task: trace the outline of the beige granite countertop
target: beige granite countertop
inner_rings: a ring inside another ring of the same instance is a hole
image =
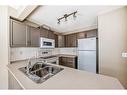
[[[64,54],[55,54],[51,55],[51,56],[64,57],[69,57],[74,58],[78,56],[76,55]]]
[[[77,57],[77,55],[73,55],[65,54],[59,54],[56,56],[61,57]]]
[[[27,62],[28,61],[19,61],[21,62],[16,62],[12,64],[10,64],[7,66],[9,71],[15,78],[24,90],[25,89],[124,89],[120,82],[115,78],[102,75],[98,74],[90,73],[88,72],[75,69],[62,66],[59,66],[64,68],[65,69],[55,75],[44,82],[40,84],[37,84],[30,79],[20,71],[19,72],[18,68],[26,66]]]

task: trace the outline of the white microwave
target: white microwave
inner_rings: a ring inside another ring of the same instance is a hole
[[[55,40],[42,37],[40,39],[40,48],[55,48]]]

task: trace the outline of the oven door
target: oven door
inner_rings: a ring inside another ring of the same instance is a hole
[[[51,61],[53,62],[48,62],[52,64],[57,64],[57,61]]]
[[[53,58],[46,60],[47,63],[56,64],[58,65],[59,63],[58,57],[54,58]]]
[[[45,38],[41,37],[40,40],[40,48],[54,48],[55,46],[55,41],[52,39]]]

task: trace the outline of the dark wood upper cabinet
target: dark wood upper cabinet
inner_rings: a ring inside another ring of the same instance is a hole
[[[95,29],[87,31],[76,33],[64,35],[60,35],[54,34],[54,31],[46,29],[41,27],[40,29],[38,28],[32,27],[25,24],[19,21],[18,21],[11,19],[10,20],[10,46],[13,47],[39,47],[40,37],[48,38],[50,39],[54,39],[55,41],[55,47],[77,47],[77,43],[78,39],[93,37],[97,37],[97,29]]]
[[[30,46],[35,47],[39,47],[40,43],[40,29],[39,28],[31,27],[30,28]]]
[[[65,46],[68,47],[77,47],[77,34],[76,33],[74,34],[65,35]]]
[[[40,28],[40,36],[43,37],[48,38],[48,30],[44,28]]]
[[[10,39],[11,43],[10,41],[11,47],[22,47],[20,46],[25,47],[27,46],[26,39],[27,41],[26,34],[27,30],[27,26],[17,21],[11,20],[10,21]]]
[[[97,37],[97,29],[93,29],[95,30],[91,30],[82,32],[76,33],[65,35],[65,47],[77,47],[78,38],[79,39],[80,39],[92,37]]]
[[[78,33],[77,34],[77,39],[82,39],[87,37],[87,36],[86,32],[80,32]]]
[[[58,35],[58,47],[65,47],[65,36],[63,35]]]
[[[97,37],[97,29],[93,29],[95,30],[91,30],[86,32],[87,36],[87,38],[93,37]]]
[[[40,28],[40,36],[45,38],[54,39],[54,31],[49,30],[44,28]]]
[[[58,35],[56,34],[54,34],[55,44],[56,49],[58,46]]]
[[[27,25],[19,21],[17,21],[10,19],[10,44],[11,42],[10,46],[13,47],[39,47],[39,44],[40,40],[39,42],[40,38],[40,29],[33,27]]]
[[[49,30],[48,33],[48,38],[51,39],[55,39],[54,35],[54,31]]]
[[[87,38],[92,37],[97,37],[97,29],[93,29],[95,30],[91,30],[82,32],[77,33],[77,39]]]

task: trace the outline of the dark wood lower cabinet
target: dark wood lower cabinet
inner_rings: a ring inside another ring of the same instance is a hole
[[[76,70],[77,66],[77,57],[59,57],[59,64],[65,66],[73,68],[75,68]]]

